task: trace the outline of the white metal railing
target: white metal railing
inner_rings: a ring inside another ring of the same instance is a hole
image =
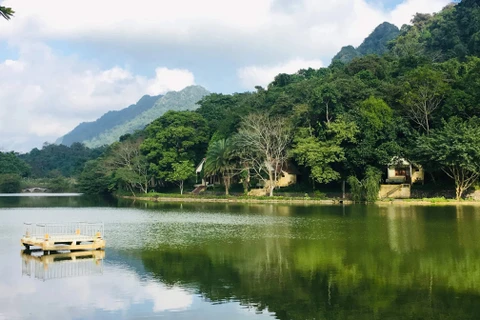
[[[70,235],[74,235],[88,237],[95,237],[99,236],[104,237],[104,226],[103,222],[72,222],[68,223],[24,223],[24,237],[35,238],[43,238],[47,235],[50,237],[54,237]]]

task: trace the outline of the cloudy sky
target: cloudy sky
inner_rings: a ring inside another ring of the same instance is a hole
[[[386,20],[399,26],[408,22],[416,12],[436,12],[451,1],[445,0],[223,0],[138,0],[134,1],[114,0],[0,0],[0,5],[11,7],[17,12],[11,21],[0,19],[0,150],[28,151],[33,147],[41,147],[44,141],[52,142],[72,129],[81,122],[94,120],[107,111],[121,109],[135,102],[144,94],[154,95],[180,89],[192,84],[202,85],[210,91],[228,93],[252,90],[255,85],[266,85],[280,72],[292,73],[301,68],[328,66],[332,57],[342,46],[350,44],[357,46],[380,23]]]

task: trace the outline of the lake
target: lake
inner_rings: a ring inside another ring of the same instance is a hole
[[[319,319],[478,319],[480,312],[480,207],[464,206],[362,205],[332,206],[267,204],[160,203],[153,204],[70,195],[61,197],[0,197],[0,319]],[[72,221],[104,221],[107,250],[92,256],[53,255],[41,257],[22,254],[19,241],[23,233],[23,222],[67,222]]]

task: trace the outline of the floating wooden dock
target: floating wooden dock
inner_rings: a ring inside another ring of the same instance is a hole
[[[105,247],[105,240],[103,239],[104,229],[103,223],[76,222],[63,224],[53,223],[24,223],[25,230],[24,235],[21,240],[21,245],[23,245],[27,251],[37,248],[45,252],[68,251],[95,250],[103,250]]]

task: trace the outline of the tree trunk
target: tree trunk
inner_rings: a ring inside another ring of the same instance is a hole
[[[461,196],[462,196],[464,190],[463,189],[461,186],[457,186],[456,189],[456,199],[457,201],[461,200]]]
[[[228,197],[229,194],[230,182],[230,177],[228,176],[224,176],[224,183],[225,189],[225,193]]]
[[[179,184],[181,193],[181,195],[183,195],[184,183],[182,180]]]
[[[274,186],[270,186],[269,189],[269,196],[272,197],[273,197],[273,194],[275,186],[273,185]]]

